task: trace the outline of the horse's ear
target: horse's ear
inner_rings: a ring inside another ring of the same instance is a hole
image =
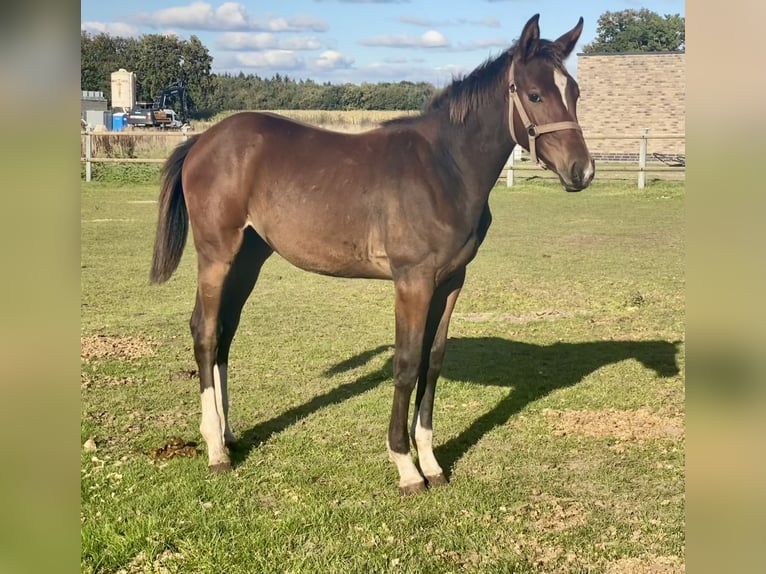
[[[518,43],[520,54],[522,60],[526,59],[531,56],[537,43],[540,38],[539,23],[538,23],[540,14],[536,14],[531,17],[524,27]]]
[[[573,50],[581,34],[583,27],[583,19],[581,16],[576,26],[571,30],[562,35],[556,40],[556,44],[560,45],[566,58]]]

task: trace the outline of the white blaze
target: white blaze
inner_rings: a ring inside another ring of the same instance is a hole
[[[568,101],[566,95],[566,91],[568,83],[568,76],[558,69],[554,69],[554,80],[555,84],[558,88],[561,94],[562,100],[566,109],[568,110]]]

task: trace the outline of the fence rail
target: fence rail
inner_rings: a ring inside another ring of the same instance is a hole
[[[597,167],[597,175],[601,173],[637,173],[637,187],[642,190],[646,185],[646,173],[685,173],[685,165],[677,166],[659,165],[660,162],[648,163],[648,140],[668,140],[685,141],[685,134],[667,134],[649,135],[649,130],[645,128],[637,136],[623,135],[588,135],[587,141],[607,140],[611,141],[628,140],[638,141],[638,162],[624,161],[614,162],[625,165],[602,165]],[[189,136],[188,131],[176,131],[172,132],[154,131],[98,132],[89,131],[80,132],[84,140],[82,161],[85,165],[85,181],[92,181],[92,165],[96,163],[149,163],[163,163],[165,158],[133,157],[97,157],[94,153],[93,137],[124,138],[133,137],[174,138],[184,142]],[[506,186],[513,186],[520,172],[536,172],[541,175],[546,173],[541,167],[530,163],[517,162],[520,155],[514,152],[510,156],[504,169]],[[553,179],[554,175],[548,176]]]
[[[640,190],[646,187],[646,176],[648,172],[680,172],[685,174],[685,166],[650,165],[647,161],[648,157],[648,140],[668,140],[685,141],[685,134],[669,134],[649,135],[649,129],[644,127],[639,135],[634,136],[626,135],[588,135],[587,142],[603,140],[613,141],[628,140],[638,141],[638,159],[636,167],[632,167],[634,162],[618,162],[627,164],[623,166],[608,165],[604,166],[597,166],[597,174],[606,172],[637,173],[637,185]],[[512,152],[505,167],[506,175],[506,184],[509,188],[514,185],[517,172],[538,172],[542,171],[540,167],[533,164],[516,164],[517,154]]]

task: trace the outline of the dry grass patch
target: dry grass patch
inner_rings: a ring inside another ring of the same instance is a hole
[[[606,570],[606,574],[679,574],[685,572],[685,567],[681,559],[675,556],[650,556],[643,558],[622,558],[608,565]]]
[[[529,507],[529,515],[535,528],[541,531],[559,533],[573,528],[585,526],[587,522],[588,513],[580,502],[570,499],[561,498],[544,493],[533,494],[532,503]]]
[[[623,411],[614,409],[598,410],[566,410],[544,409],[544,414],[553,428],[552,432],[556,436],[564,436],[574,434],[595,438],[615,438],[623,440],[638,440],[662,438],[676,439],[682,437],[684,433],[684,421],[683,416],[679,414],[668,417],[662,416],[652,413],[645,409]]]
[[[453,318],[458,321],[482,323],[480,322],[498,322],[516,324],[525,324],[537,321],[555,320],[574,317],[584,313],[573,310],[569,311],[545,310],[522,313],[479,312],[472,312],[454,313]]]
[[[136,337],[113,337],[102,335],[81,337],[81,359],[87,362],[94,359],[114,358],[129,359],[134,359],[149,356],[153,354],[153,348],[148,342]]]
[[[81,389],[88,389],[94,386],[99,386],[114,387],[131,385],[137,382],[137,378],[126,376],[119,376],[100,374],[93,376],[85,372],[81,372],[80,375]]]

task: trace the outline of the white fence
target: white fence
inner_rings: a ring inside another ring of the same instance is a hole
[[[639,189],[645,188],[647,173],[667,174],[672,173],[685,174],[685,156],[672,155],[672,160],[664,159],[671,154],[653,154],[651,162],[648,150],[648,141],[653,140],[668,140],[685,141],[685,134],[671,134],[649,135],[649,130],[645,128],[636,136],[616,135],[596,135],[587,137],[586,142],[601,140],[613,141],[624,140],[632,140],[636,142],[636,151],[637,161],[616,161],[612,162],[597,160],[596,164],[596,179],[611,179],[609,175],[605,176],[603,174],[622,174],[637,173],[637,185]],[[507,187],[513,186],[517,179],[517,174],[527,172],[535,172],[539,174],[544,171],[540,167],[530,163],[517,163],[520,154],[512,153],[505,167]],[[553,174],[546,177],[552,179],[559,179]]]
[[[617,173],[624,174],[637,173],[637,187],[642,190],[646,185],[648,173],[666,174],[671,173],[685,174],[685,160],[678,161],[679,156],[673,156],[676,161],[664,163],[660,153],[651,162],[648,150],[648,141],[653,140],[668,140],[685,141],[685,135],[671,134],[649,135],[649,129],[644,129],[641,134],[635,136],[615,135],[606,135],[588,136],[587,141],[604,140],[636,140],[637,162],[621,161],[612,163],[597,161],[596,179],[614,179]],[[85,181],[92,181],[92,164],[97,163],[163,163],[165,158],[135,157],[98,157],[94,152],[93,137],[108,138],[175,138],[179,143],[188,139],[189,135],[186,131],[150,131],[131,130],[122,132],[97,132],[87,131],[81,133],[83,154],[80,161],[85,163]],[[515,151],[509,158],[504,170],[506,185],[511,188],[526,173],[534,173],[531,177],[557,179],[555,175],[529,162],[524,163]]]

